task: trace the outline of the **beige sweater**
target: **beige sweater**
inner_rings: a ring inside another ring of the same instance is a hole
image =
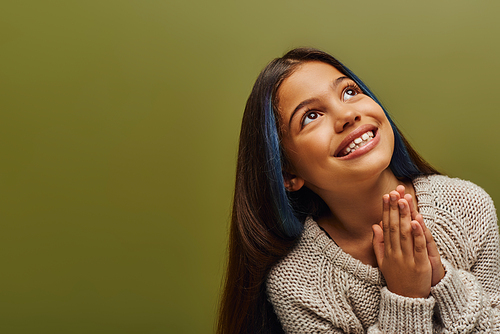
[[[441,255],[446,271],[445,277],[435,286],[431,288],[431,294],[427,299],[398,296],[388,290],[381,273],[378,269],[362,263],[341,250],[319,227],[316,222],[309,218],[305,221],[305,230],[293,250],[272,268],[267,281],[267,294],[286,333],[424,333],[441,332],[452,333],[487,332],[500,333],[500,267],[499,239],[496,212],[490,197],[479,187],[469,182],[444,176],[435,175],[416,178],[413,182],[416,192],[419,210],[432,233]]]

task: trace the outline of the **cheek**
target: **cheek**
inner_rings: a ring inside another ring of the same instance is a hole
[[[324,140],[322,142],[318,141],[309,141],[297,146],[288,153],[289,160],[296,175],[308,180],[313,179],[315,175],[328,166],[328,162],[331,156],[329,147],[329,143]]]
[[[388,139],[390,143],[391,150],[393,153],[394,149],[394,145],[395,141],[394,131],[387,117],[386,118],[384,113],[384,115],[386,124],[388,131]]]
[[[331,136],[329,131],[330,130],[323,126],[319,126],[314,129],[314,132],[308,135],[301,138],[294,143],[294,153],[297,157],[298,160],[313,160],[324,159],[330,156],[331,146]]]
[[[391,128],[389,123],[390,130],[391,130],[389,134],[389,139],[388,137],[390,144],[391,152],[394,152],[394,146],[395,140],[394,133],[392,127]]]
[[[394,133],[390,124],[388,124],[389,128],[388,134],[386,136],[386,147],[385,152],[387,152],[383,155],[387,156],[383,159],[386,161],[387,167],[389,166],[393,156],[394,152],[394,146],[395,140]]]

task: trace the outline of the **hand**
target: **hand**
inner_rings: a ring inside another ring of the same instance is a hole
[[[427,250],[427,242],[420,222],[411,219],[410,205],[407,200],[401,197],[399,191],[394,191],[383,196],[383,217],[381,225],[373,225],[374,236],[373,241],[373,246],[378,265],[386,280],[388,289],[392,292],[403,296],[417,298],[427,298],[430,293],[432,274],[432,268]]]
[[[432,275],[431,286],[434,286],[439,283],[445,274],[444,268],[440,259],[440,255],[438,251],[437,246],[434,241],[430,230],[426,228],[422,215],[418,213],[416,204],[413,200],[413,197],[409,194],[405,194],[405,186],[399,185],[396,189],[401,198],[405,198],[409,205],[412,219],[418,221],[421,226],[425,236],[426,240],[427,250],[432,268]]]

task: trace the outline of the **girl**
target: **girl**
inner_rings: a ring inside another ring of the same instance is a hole
[[[469,182],[442,176],[417,154],[401,134],[376,98],[354,74],[330,55],[314,49],[296,49],[273,61],[261,72],[248,99],[242,123],[229,245],[229,261],[218,326],[218,333],[363,333],[500,332],[499,242],[496,213],[490,197],[479,187]]]

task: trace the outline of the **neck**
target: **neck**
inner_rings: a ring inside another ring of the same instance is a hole
[[[326,203],[330,210],[329,214],[319,219],[318,223],[329,232],[329,233],[338,243],[344,241],[371,240],[372,236],[372,225],[380,223],[382,216],[382,196],[396,189],[397,185],[404,184],[406,191],[414,196],[414,191],[410,181],[408,184],[398,180],[388,167],[379,177],[374,180],[362,181],[344,189],[341,194],[330,192],[321,192],[320,196]]]

